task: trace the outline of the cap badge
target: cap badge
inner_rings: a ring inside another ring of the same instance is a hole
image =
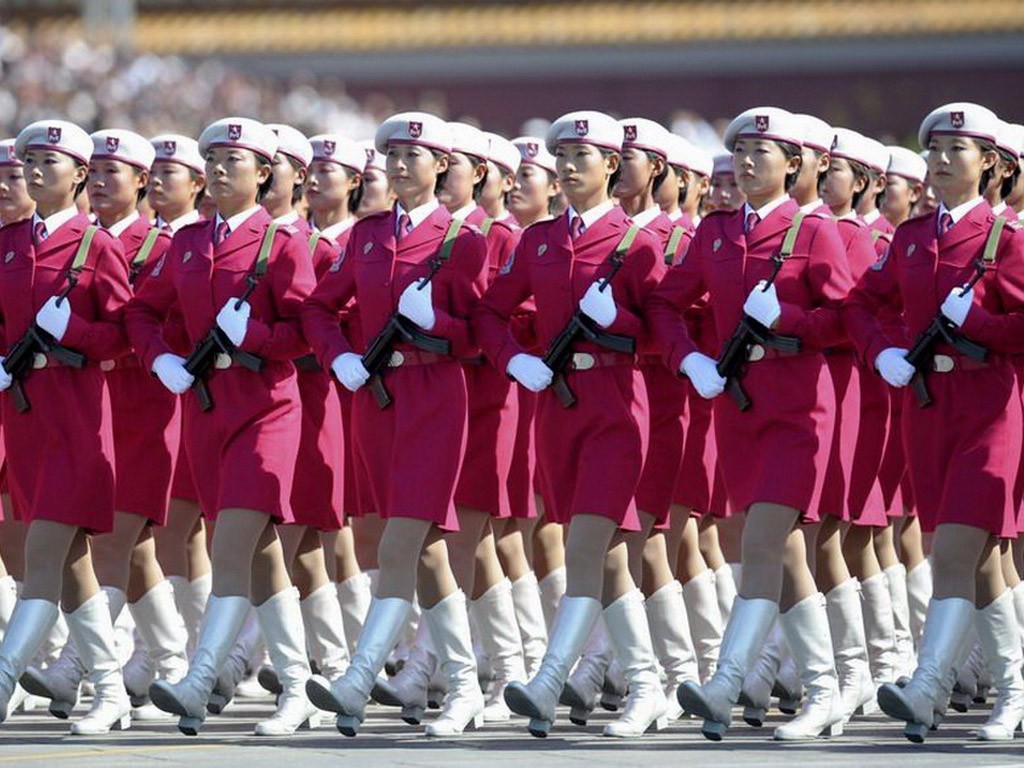
[[[373,160],[375,152],[374,148],[365,148],[366,161],[369,162]]]
[[[421,137],[423,128],[422,122],[416,121],[410,121],[408,125],[408,131],[410,138],[417,139]]]
[[[227,129],[227,139],[233,141],[241,139],[242,133],[242,126],[239,124],[228,124]]]
[[[770,119],[768,115],[755,115],[754,119],[755,127],[758,132],[764,132],[768,131],[770,124]]]
[[[834,151],[839,145],[839,140],[838,135],[837,135],[833,137],[830,148],[830,151]]]
[[[539,144],[535,142],[528,142],[526,145],[526,152],[527,156],[532,157],[536,157],[539,153]]]
[[[47,127],[47,141],[51,144],[57,144],[61,141],[62,133],[62,127]]]
[[[105,148],[108,153],[114,153],[118,151],[120,143],[120,138],[113,136],[108,136],[105,140]]]
[[[332,140],[323,140],[323,147],[324,153],[328,156],[332,156],[336,149],[336,142]]]
[[[631,124],[624,126],[624,137],[626,141],[636,141],[638,133],[636,125]]]
[[[717,238],[713,241],[712,246],[713,252],[717,253],[720,249],[722,245],[722,238]]]
[[[163,142],[163,153],[167,156],[173,156],[176,152],[176,140],[167,140]]]
[[[950,122],[952,127],[956,129],[963,129],[965,122],[965,116],[963,111],[950,111]]]
[[[574,131],[577,136],[584,137],[588,135],[589,131],[589,120],[585,119],[578,119],[574,121]]]

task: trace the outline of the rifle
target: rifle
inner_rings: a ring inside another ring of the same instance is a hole
[[[582,339],[592,342],[616,352],[630,355],[635,354],[635,340],[628,336],[606,333],[578,308],[567,324],[551,343],[543,359],[544,364],[553,372],[553,390],[561,405],[566,408],[574,406],[578,401],[565,380],[565,373],[573,357],[573,344]],[[624,264],[624,260],[639,230],[634,224],[627,231],[616,247],[609,260],[611,267],[609,273],[598,283],[598,290],[603,292]]]
[[[726,390],[732,398],[741,412],[748,411],[752,404],[740,381],[750,348],[755,344],[789,353],[800,352],[801,342],[799,338],[776,334],[759,322],[744,314],[733,333],[724,346],[716,364],[719,375],[726,379]],[[796,212],[779,250],[772,259],[773,267],[764,291],[773,284],[787,257],[792,254],[804,216],[803,212]]]
[[[941,342],[948,344],[961,354],[983,363],[987,358],[987,349],[958,333],[951,322],[939,311],[925,330],[918,336],[905,359],[916,369],[910,383],[919,407],[924,408],[932,404],[933,400],[927,387],[926,375],[934,356],[934,349]],[[975,260],[973,276],[964,287],[964,292],[971,290],[984,275],[989,264],[994,263],[1000,235],[1006,221],[1005,217],[998,217],[993,224],[986,242],[982,257]]]
[[[395,345],[401,342],[410,343],[425,351],[440,355],[450,355],[450,342],[446,339],[431,336],[424,333],[412,322],[395,311],[375,338],[371,341],[361,359],[363,365],[370,375],[369,387],[382,411],[390,406],[393,401],[384,383],[384,376],[390,365]],[[462,219],[452,219],[438,253],[431,259],[428,273],[416,283],[417,290],[423,290],[432,280],[445,262],[449,260],[456,238],[463,223]]]
[[[3,363],[3,368],[13,379],[11,390],[17,412],[24,413],[32,408],[24,390],[23,381],[32,367],[37,354],[52,355],[63,365],[77,369],[85,368],[87,358],[81,353],[60,345],[53,336],[33,322],[24,334],[11,348]],[[57,298],[56,305],[60,306],[68,297],[77,284],[80,273],[87,259],[90,247],[98,227],[91,225],[85,231],[71,265],[66,274],[66,285]]]
[[[217,357],[222,354],[231,357],[233,361],[254,372],[261,372],[264,360],[257,356],[238,349],[219,326],[215,322],[204,338],[198,343],[184,363],[184,367],[194,378],[193,387],[202,413],[210,411],[214,406],[205,378],[214,367]],[[236,311],[250,297],[258,285],[259,281],[266,273],[271,249],[278,225],[272,222],[266,231],[253,269],[246,277],[247,288],[235,303]]]

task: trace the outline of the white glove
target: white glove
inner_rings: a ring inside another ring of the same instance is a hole
[[[599,282],[594,282],[589,287],[579,303],[579,307],[582,312],[593,320],[602,328],[607,328],[613,323],[617,315],[617,310],[610,283],[603,291],[599,290]]]
[[[941,313],[957,327],[961,327],[965,321],[972,307],[974,295],[973,288],[966,290],[962,287],[954,287],[950,292],[942,304],[940,309]]]
[[[915,373],[915,368],[905,360],[909,350],[894,347],[890,347],[883,350],[877,357],[875,361],[875,366],[884,380],[894,387],[904,387],[910,382]]]
[[[415,281],[408,286],[401,295],[398,304],[398,312],[426,331],[433,329],[436,321],[432,298],[432,283],[428,282],[422,289],[418,289],[419,281]]]
[[[235,307],[238,302],[237,298],[230,298],[221,309],[216,318],[216,323],[236,347],[240,347],[246,335],[251,311],[251,307],[247,301],[242,301],[237,309]]]
[[[13,377],[5,370],[1,367],[5,358],[0,355],[0,392],[5,391],[13,384]]]
[[[507,373],[527,389],[533,392],[539,392],[551,384],[553,377],[553,372],[546,366],[541,358],[524,353],[519,353],[512,357],[507,366]]]
[[[48,332],[59,343],[67,330],[71,315],[70,303],[67,298],[63,299],[58,307],[58,297],[52,295],[40,309],[36,316],[36,322],[39,327]]]
[[[361,357],[357,354],[349,352],[341,354],[331,363],[331,370],[344,387],[354,393],[369,380],[370,375],[362,363]]]
[[[194,382],[194,378],[184,367],[185,359],[172,353],[165,353],[158,356],[153,362],[152,371],[159,379],[166,389],[175,394],[181,394],[187,391]]]
[[[715,360],[699,352],[691,352],[682,361],[680,369],[691,381],[700,396],[705,399],[712,399],[724,391],[727,381],[717,372],[717,365]]]
[[[774,284],[768,285],[766,280],[761,280],[749,294],[743,306],[744,313],[768,328],[772,328],[781,316],[781,309]]]

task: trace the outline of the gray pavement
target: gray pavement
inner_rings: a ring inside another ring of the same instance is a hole
[[[724,768],[827,765],[831,768],[904,768],[908,766],[1024,766],[1024,736],[1012,743],[986,744],[971,741],[974,729],[985,719],[984,710],[955,716],[922,747],[904,740],[899,725],[879,716],[853,723],[842,738],[806,744],[780,744],[771,742],[771,727],[756,731],[738,722],[723,743],[714,744],[701,738],[696,721],[685,721],[638,741],[625,742],[601,738],[601,726],[614,716],[600,712],[585,730],[560,720],[548,740],[535,739],[526,734],[523,720],[486,728],[456,740],[436,741],[424,739],[421,730],[402,724],[396,710],[373,708],[362,733],[355,740],[340,736],[329,721],[322,728],[279,740],[251,736],[254,721],[271,713],[271,701],[237,701],[224,716],[210,718],[199,738],[181,736],[173,724],[134,723],[130,731],[89,739],[67,735],[67,722],[55,720],[43,711],[15,715],[0,727],[0,765],[135,768],[182,766],[224,768],[315,768],[340,765],[343,759],[355,768],[386,766],[453,768],[488,765],[497,768],[548,766],[560,768],[625,768],[635,766],[710,766]]]

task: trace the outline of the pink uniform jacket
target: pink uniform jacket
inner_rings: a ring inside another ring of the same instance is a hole
[[[130,351],[121,319],[131,292],[121,244],[104,231],[96,231],[77,285],[69,297],[73,314],[61,344],[84,354],[89,362],[81,371],[54,364],[30,371],[22,384],[32,409],[18,414],[10,390],[3,395],[3,419],[12,499],[21,519],[54,521],[79,526],[97,534],[110,531],[113,522],[115,481],[115,457],[109,394],[99,361],[122,357]],[[5,351],[9,351],[35,320],[36,311],[51,297],[64,290],[67,274],[90,220],[81,213],[55,230],[39,247],[34,244],[32,219],[6,226],[0,232],[0,307]]]
[[[1024,351],[1024,234],[1011,225],[1003,231],[995,260],[974,290],[974,304],[960,332],[989,350],[988,362],[979,368],[943,344],[935,351],[953,361],[952,371],[927,375],[927,383],[934,402],[930,407],[920,409],[909,387],[904,393],[902,429],[912,489],[923,529],[930,532],[943,522],[970,525],[1003,537],[1014,537],[1017,531],[1012,493],[1021,443],[1021,404],[1009,355]],[[940,238],[937,234],[937,211],[909,220],[900,226],[886,256],[867,272],[851,294],[844,315],[866,365],[872,365],[881,351],[900,342],[889,337],[876,316],[884,309],[902,310],[911,340],[927,328],[950,290],[971,278],[974,261],[981,256],[995,217],[989,205],[982,201]]]
[[[141,366],[137,356],[133,353],[117,359],[102,361],[101,368],[105,370],[111,400],[116,468],[116,507],[118,511],[141,515],[158,525],[166,524],[171,488],[180,449],[181,423],[179,398],[171,393],[147,370]],[[118,237],[122,244],[126,267],[134,290],[138,290],[167,252],[172,238],[166,233],[159,233],[143,265],[132,265],[153,228],[149,223],[140,218],[126,228]]]
[[[459,530],[453,497],[466,443],[467,401],[465,378],[459,361],[479,353],[470,331],[469,314],[485,287],[487,242],[475,228],[464,225],[457,236],[450,257],[433,279],[432,292],[436,321],[429,334],[450,341],[451,357],[428,361],[409,343],[396,346],[408,361],[387,371],[384,381],[394,401],[389,408],[380,410],[371,392],[365,386],[354,394],[352,410],[352,434],[357,490],[380,516],[427,520],[448,531]],[[426,274],[452,221],[447,211],[439,207],[397,244],[395,211],[369,215],[354,226],[343,257],[322,280],[303,308],[303,327],[316,356],[327,370],[339,354],[364,350],[396,310],[403,289]],[[360,337],[348,339],[338,327],[339,315],[354,296],[359,308]]]
[[[230,507],[264,512],[280,523],[293,522],[290,500],[301,429],[301,414],[295,371],[291,361],[309,350],[300,330],[299,308],[315,283],[307,243],[286,225],[276,230],[267,270],[250,299],[251,315],[241,349],[264,359],[260,373],[238,366],[211,371],[207,383],[215,407],[202,413],[192,390],[184,398],[183,435],[202,510],[208,517]],[[127,329],[144,367],[150,371],[157,356],[172,350],[160,332],[165,321],[177,309],[191,346],[203,340],[226,301],[243,293],[271,218],[262,208],[250,216],[219,245],[213,246],[214,219],[183,227],[175,236],[165,259],[140,288],[126,312]]]
[[[633,356],[613,353],[591,342],[579,342],[578,352],[591,354],[601,362],[588,370],[570,371],[565,379],[579,400],[573,408],[564,408],[549,389],[540,393],[536,417],[537,455],[546,514],[555,522],[568,523],[576,513],[607,516],[628,531],[640,528],[634,498],[646,449],[649,428],[646,392]],[[482,348],[499,371],[506,372],[510,358],[523,351],[512,332],[509,319],[531,295],[536,301],[536,334],[545,348],[568,323],[589,285],[609,273],[609,259],[631,224],[621,208],[614,208],[585,231],[575,243],[571,240],[567,214],[526,228],[512,258],[505,266],[474,313],[474,326]],[[607,332],[637,338],[639,350],[644,342],[643,305],[664,271],[661,249],[654,236],[641,229],[611,285],[618,312]]]
[[[844,248],[833,221],[813,213],[804,218],[794,249],[775,281],[782,312],[775,332],[802,339],[802,352],[787,357],[768,352],[762,360],[749,362],[742,383],[754,404],[747,413],[740,412],[732,400],[723,395],[715,400],[714,425],[725,485],[732,507],[742,512],[755,502],[773,502],[804,511],[806,519],[816,519],[835,412],[834,391],[821,351],[845,339],[839,307],[851,284]],[[708,293],[719,337],[724,341],[737,326],[747,294],[772,271],[771,257],[777,252],[798,208],[791,199],[779,206],[745,235],[743,211],[712,213],[700,224],[685,259],[670,272],[649,302],[648,323],[670,369],[677,372],[686,355],[699,349],[679,316]]]
[[[653,349],[647,349],[641,357],[639,366],[643,376],[650,412],[650,435],[642,472],[636,492],[636,502],[639,510],[653,516],[658,526],[667,523],[673,493],[680,470],[684,440],[683,414],[686,398],[686,383],[663,365],[660,355]],[[690,220],[674,222],[662,212],[645,227],[656,237],[665,261],[675,261],[685,254],[693,234],[693,228],[685,226]],[[680,235],[673,254],[665,254],[676,228],[680,229]]]
[[[513,458],[518,417],[517,389],[505,374],[488,364],[482,354],[465,363],[465,371],[469,406],[467,447],[455,495],[456,504],[487,513],[496,518],[507,518],[512,513],[508,490],[508,479]],[[511,255],[521,232],[499,221],[492,221],[486,234],[488,253],[488,286]],[[467,223],[481,228],[487,218],[483,209],[477,206],[466,219]]]
[[[328,372],[319,367],[312,355],[305,355],[296,362],[298,387],[302,408],[302,427],[291,500],[296,524],[310,526],[323,531],[338,530],[343,523],[347,454],[342,406],[337,387]],[[323,237],[317,239],[310,255],[317,282],[323,277],[340,256],[342,244]],[[342,241],[347,242],[351,228],[341,234]]]

